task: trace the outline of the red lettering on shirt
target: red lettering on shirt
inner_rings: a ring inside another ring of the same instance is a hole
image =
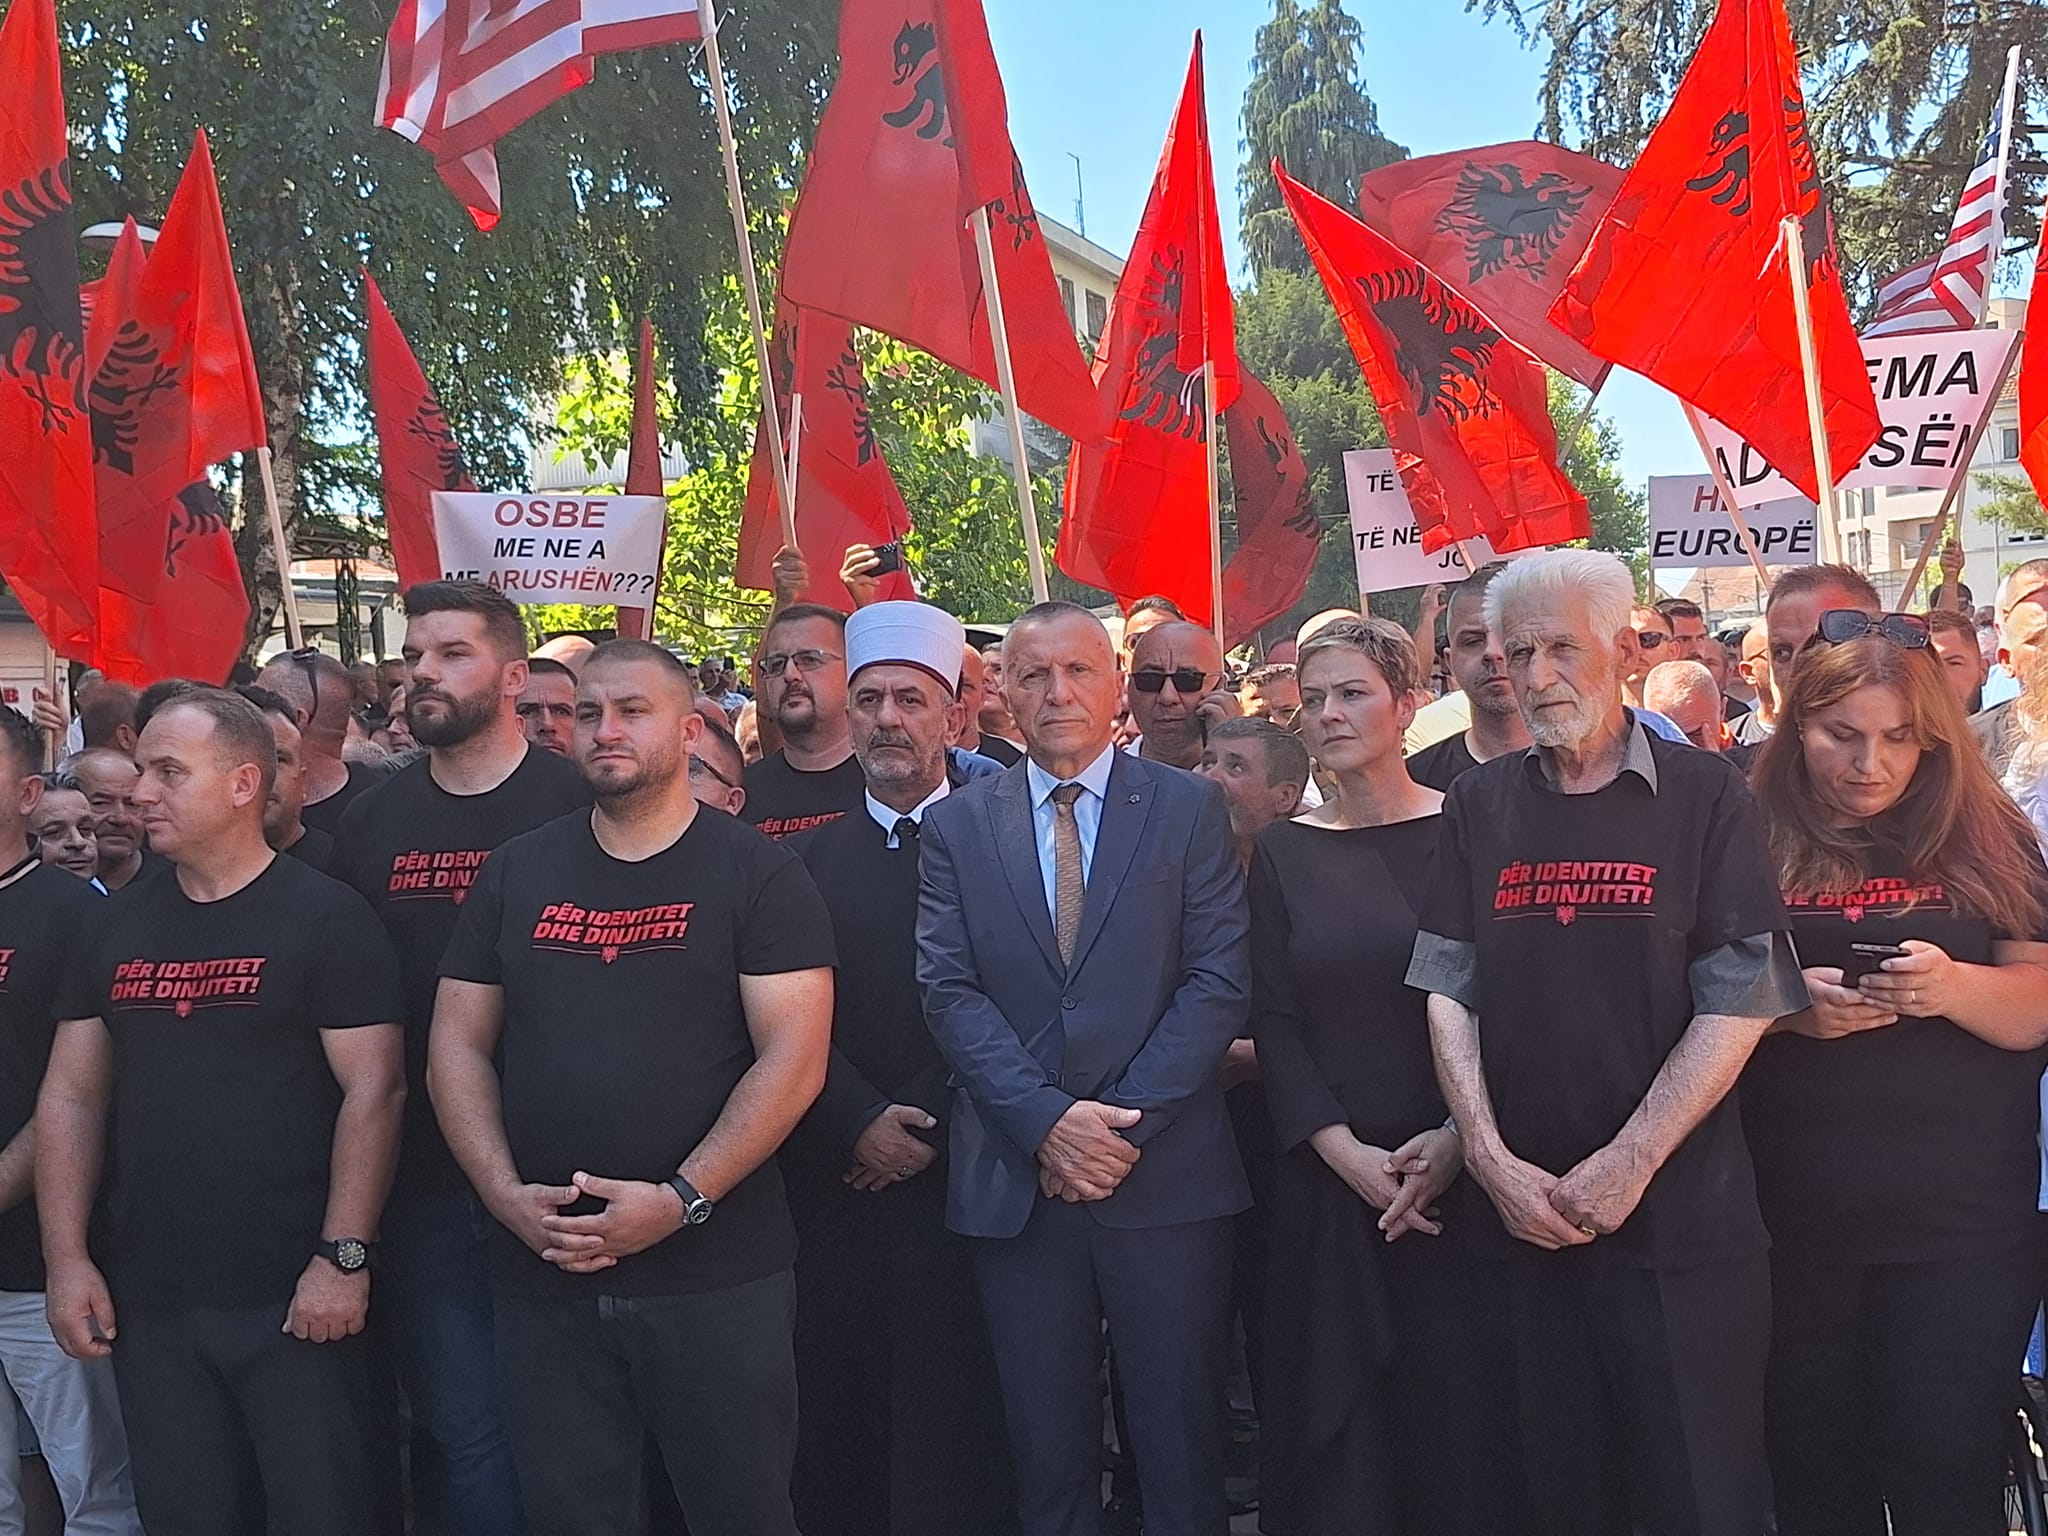
[[[682,950],[693,903],[672,903],[633,909],[587,910],[569,902],[544,906],[530,938],[533,948],[576,954],[594,954],[608,966],[625,955],[658,950]]]
[[[164,1009],[188,1018],[196,1008],[247,1005],[258,997],[267,957],[239,957],[191,961],[153,961],[137,959],[116,964],[109,1001],[130,1009]]]
[[[827,813],[781,818],[766,818],[756,824],[756,830],[772,840],[779,841],[793,835],[835,822],[847,814],[844,810]]]
[[[1898,916],[1910,911],[1949,912],[1954,908],[1942,881],[1915,881],[1894,877],[1872,877],[1853,890],[1840,892],[1816,892],[1784,891],[1782,895],[1788,910],[1805,916],[1839,915],[1845,922],[1858,923],[1871,911],[1883,916]]]
[[[0,948],[0,993],[5,991],[8,977],[16,951],[15,947]]]
[[[492,849],[466,849],[462,850],[412,850],[393,857],[386,893],[396,899],[447,900],[460,905]]]
[[[1547,916],[1565,928],[1590,917],[1655,917],[1657,867],[1628,861],[1602,860],[1566,860],[1531,862],[1515,859],[1498,870],[1493,906],[1496,921]]]

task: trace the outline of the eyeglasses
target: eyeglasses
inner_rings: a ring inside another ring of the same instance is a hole
[[[708,774],[728,789],[737,789],[741,787],[700,757],[691,757],[689,772],[694,775],[700,772]]]
[[[763,656],[759,663],[759,670],[765,677],[780,678],[792,664],[806,674],[818,672],[829,662],[842,662],[843,655],[808,649],[792,653],[776,653]]]
[[[315,647],[307,646],[289,652],[287,658],[303,670],[309,691],[309,702],[307,710],[308,722],[317,715],[320,701],[319,673],[316,663],[321,654]]]
[[[1653,651],[1665,645],[1672,638],[1658,631],[1637,631],[1638,646],[1645,651]]]
[[[1134,672],[1131,677],[1132,684],[1140,693],[1155,694],[1161,692],[1169,680],[1179,694],[1190,695],[1205,692],[1211,685],[1211,675],[1199,669],[1183,668],[1169,672],[1149,670]]]
[[[1932,645],[1931,628],[1923,617],[1904,613],[1892,613],[1873,616],[1858,610],[1827,610],[1820,618],[1814,639],[1830,645],[1840,645],[1875,633],[1908,650],[1922,650]]]

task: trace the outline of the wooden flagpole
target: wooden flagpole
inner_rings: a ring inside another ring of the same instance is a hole
[[[284,534],[275,482],[271,449],[265,444],[256,450],[260,476],[265,499],[269,530],[279,570],[280,584],[289,645],[294,651],[304,647],[303,633],[291,577],[291,561]]]
[[[46,638],[44,644],[44,693],[54,708],[64,703],[59,697],[59,657]],[[62,759],[64,744],[63,733],[48,729],[45,734],[45,770],[54,770]]]
[[[1901,591],[1900,602],[1909,603],[1944,532],[1949,527],[1951,510],[1959,531],[1961,517],[1960,496],[1974,461],[1976,450],[1993,417],[2019,356],[2025,334],[2023,329],[2012,332],[2013,339],[1993,390],[1988,395],[1966,449],[1953,473],[1942,503]]]
[[[721,144],[744,295],[755,344],[764,416],[769,437],[771,469],[776,489],[785,546],[797,547],[794,489],[789,471],[779,414],[775,407],[772,357],[765,325],[725,76],[717,37],[718,25],[715,0],[702,0],[704,55],[711,78],[711,96]]]
[[[987,304],[992,343],[1011,448],[1011,467],[1023,529],[1028,570],[1034,602],[1043,603],[1049,600],[1048,576],[1042,535],[1037,521],[1022,414],[1017,398],[1011,354],[987,207],[976,207],[971,219]]]
[[[803,420],[803,395],[801,390],[792,390],[791,412],[788,442],[787,476],[793,495],[798,482],[802,424]]]
[[[1838,510],[1835,494],[1835,482],[1821,396],[1817,345],[1810,308],[1808,272],[1799,217],[1789,216],[1780,224],[1792,286],[1818,490],[1816,514],[1823,560],[1837,563],[1841,558],[1836,521]]]
[[[1217,408],[1217,381],[1214,360],[1205,358],[1203,375],[1206,400],[1206,463],[1209,499],[1209,537],[1213,628],[1220,647],[1226,645],[1225,626],[1221,521],[1220,438],[1221,413]]]
[[[1737,502],[1734,490],[1720,462],[1709,445],[1701,418],[1696,408],[1687,403],[1682,408],[1716,485],[1717,490],[1737,531],[1740,542],[1765,590],[1769,589],[1772,579],[1762,557],[1755,536]],[[1815,518],[1819,521],[1818,507]]]
[[[1591,419],[1608,375],[1603,375],[1601,385],[1592,387],[1587,400],[1575,419],[1568,434],[1560,438],[1559,451],[1561,456],[1569,454],[1578,438],[1584,432]]]

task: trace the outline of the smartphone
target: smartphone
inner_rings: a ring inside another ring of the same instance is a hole
[[[869,574],[875,578],[903,570],[903,560],[901,543],[893,541],[874,547],[878,563]]]
[[[1864,976],[1880,973],[1883,961],[1906,957],[1911,952],[1893,944],[1851,944],[1851,956],[1843,968],[1842,986],[1854,989]]]

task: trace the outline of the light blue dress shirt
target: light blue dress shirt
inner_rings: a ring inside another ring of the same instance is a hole
[[[1039,863],[1049,916],[1056,915],[1055,836],[1057,810],[1049,797],[1064,782],[1077,782],[1085,788],[1074,807],[1081,846],[1084,883],[1090,871],[1115,753],[1113,744],[1072,781],[1060,780],[1046,773],[1033,759],[1027,769]]]

